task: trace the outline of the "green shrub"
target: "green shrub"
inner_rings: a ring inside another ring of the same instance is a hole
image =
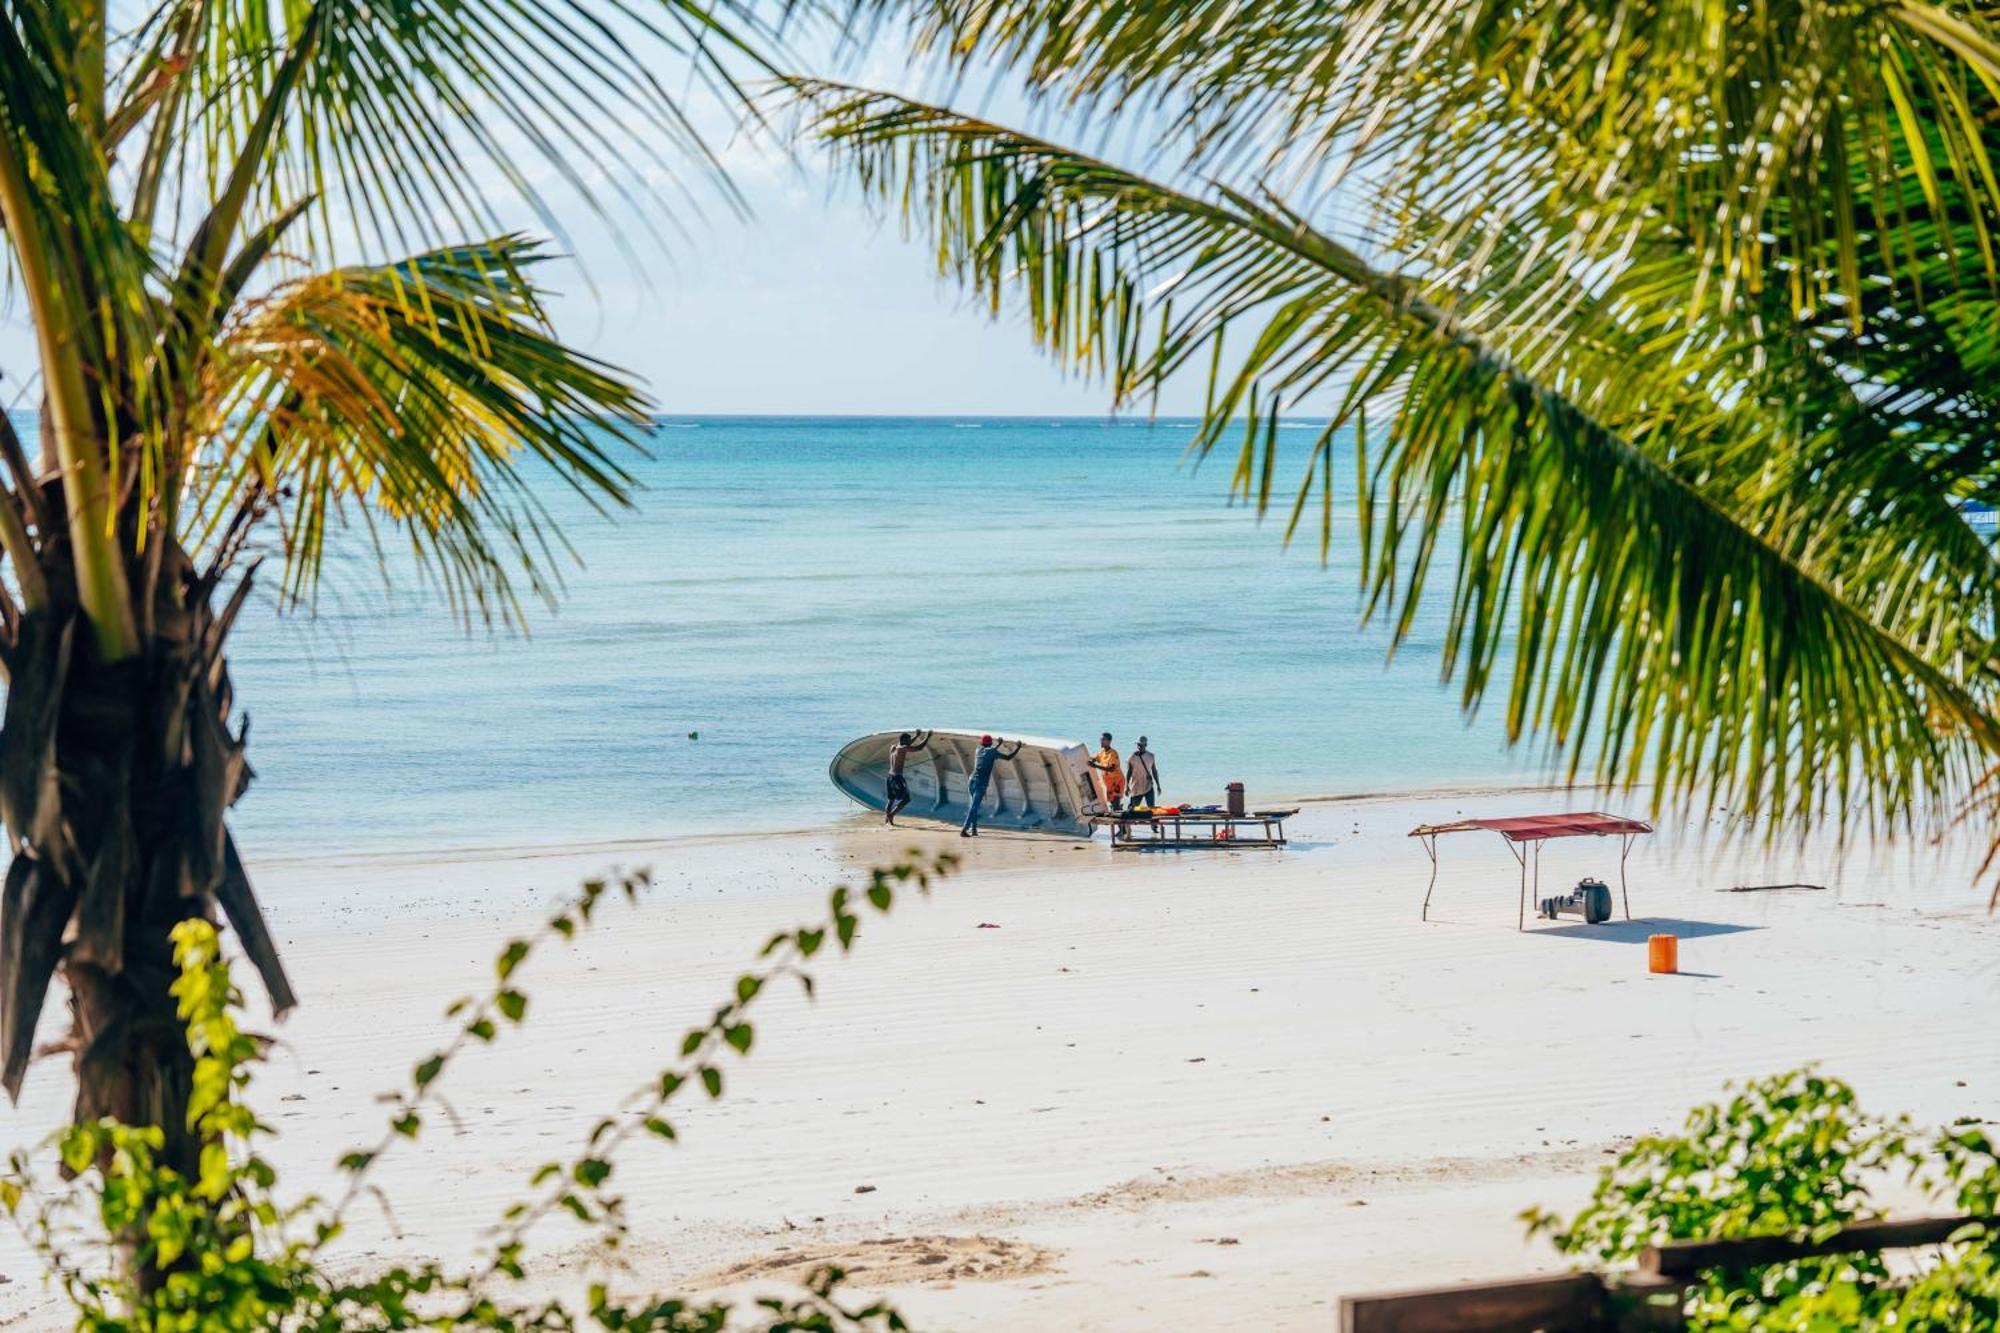
[[[667,1295],[626,1302],[595,1284],[579,1302],[526,1297],[520,1288],[531,1230],[552,1214],[567,1214],[607,1247],[618,1247],[626,1232],[622,1203],[612,1188],[620,1151],[637,1139],[672,1141],[674,1103],[692,1095],[722,1096],[724,1059],[749,1055],[756,1038],[750,1012],[771,984],[790,981],[813,993],[808,963],[824,948],[851,949],[864,905],[886,913],[901,885],[922,892],[955,865],[952,857],[923,860],[910,858],[871,872],[865,890],[834,889],[824,919],[773,935],[709,1020],[686,1031],[675,1064],[652,1074],[622,1105],[641,1112],[595,1121],[573,1156],[540,1164],[499,1220],[492,1242],[459,1262],[394,1265],[356,1277],[338,1277],[327,1253],[377,1163],[401,1141],[418,1138],[441,1081],[456,1058],[524,1021],[529,1003],[519,972],[539,949],[577,936],[613,889],[636,900],[646,876],[588,883],[532,936],[508,942],[497,957],[491,992],[452,1003],[453,1038],[413,1067],[408,1084],[391,1095],[389,1122],[377,1142],[340,1159],[348,1184],[339,1199],[283,1198],[277,1166],[261,1151],[271,1129],[258,1118],[249,1096],[262,1045],[236,1021],[241,1004],[214,925],[193,919],[175,928],[177,1010],[197,1062],[190,1121],[203,1143],[198,1173],[191,1179],[158,1161],[162,1132],[104,1120],[70,1127],[54,1140],[67,1183],[46,1181],[33,1155],[17,1149],[0,1184],[0,1200],[72,1306],[80,1329],[166,1333],[170,1330],[589,1329],[691,1333],[746,1326],[779,1331],[900,1330],[906,1323],[887,1305],[844,1303],[837,1269],[820,1270],[795,1299],[764,1299],[745,1309]]]
[[[1882,1216],[1873,1191],[1890,1182],[1911,1188],[1925,1200],[1925,1211],[1990,1217],[2000,1196],[2000,1167],[1992,1140],[1976,1123],[1962,1122],[1940,1131],[1921,1131],[1906,1117],[1884,1119],[1864,1112],[1847,1084],[1802,1069],[1734,1087],[1728,1100],[1695,1108],[1680,1134],[1638,1139],[1605,1170],[1589,1203],[1568,1223],[1538,1208],[1523,1215],[1531,1234],[1545,1234],[1559,1250],[1605,1268],[1630,1263],[1649,1246],[1676,1240],[1717,1240],[1777,1235],[1820,1240],[1852,1223]],[[1994,1329],[2000,1320],[2000,1238],[1985,1226],[1971,1225],[1950,1243],[1927,1254],[1904,1250],[1899,1258],[1849,1254],[1710,1270],[1689,1290],[1684,1309],[1690,1328],[1707,1330]]]

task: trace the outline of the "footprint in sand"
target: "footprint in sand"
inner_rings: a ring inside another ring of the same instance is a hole
[[[1053,1267],[1056,1252],[1026,1243],[985,1236],[903,1236],[808,1247],[760,1256],[708,1274],[697,1280],[700,1287],[730,1286],[742,1283],[775,1281],[801,1285],[817,1271],[829,1267],[842,1268],[851,1284],[868,1287],[888,1287],[915,1284],[935,1285],[963,1281],[1004,1281],[1045,1273]]]

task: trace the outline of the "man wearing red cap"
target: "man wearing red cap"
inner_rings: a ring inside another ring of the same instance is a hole
[[[1006,742],[988,734],[982,735],[968,783],[968,809],[961,831],[961,837],[976,837],[979,833],[979,815],[996,762],[1003,758],[1011,760],[1022,747],[1023,742],[1016,742],[1010,751],[1004,749]]]

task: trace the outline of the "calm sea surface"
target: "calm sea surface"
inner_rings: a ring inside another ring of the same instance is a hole
[[[826,764],[843,741],[876,729],[936,725],[1083,738],[1151,736],[1169,796],[1218,800],[1225,780],[1245,780],[1253,798],[1537,778],[1533,758],[1503,750],[1496,712],[1468,726],[1436,668],[1440,602],[1392,665],[1382,628],[1360,628],[1354,529],[1343,517],[1327,567],[1310,539],[1283,550],[1282,524],[1227,505],[1228,459],[1193,468],[1182,459],[1191,424],[1032,419],[667,419],[633,468],[643,483],[636,510],[605,521],[567,497],[556,505],[583,560],[558,611],[536,615],[530,638],[467,635],[432,598],[385,594],[361,561],[342,561],[314,617],[247,612],[233,639],[238,701],[249,711],[256,782],[236,812],[244,844],[260,854],[581,840],[818,824],[856,809],[827,783]],[[1313,431],[1287,432],[1302,456]]]

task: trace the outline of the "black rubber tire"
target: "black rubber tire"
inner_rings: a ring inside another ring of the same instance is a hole
[[[1608,887],[1600,885],[1593,885],[1583,889],[1585,923],[1595,925],[1608,921],[1611,916],[1611,897]]]

